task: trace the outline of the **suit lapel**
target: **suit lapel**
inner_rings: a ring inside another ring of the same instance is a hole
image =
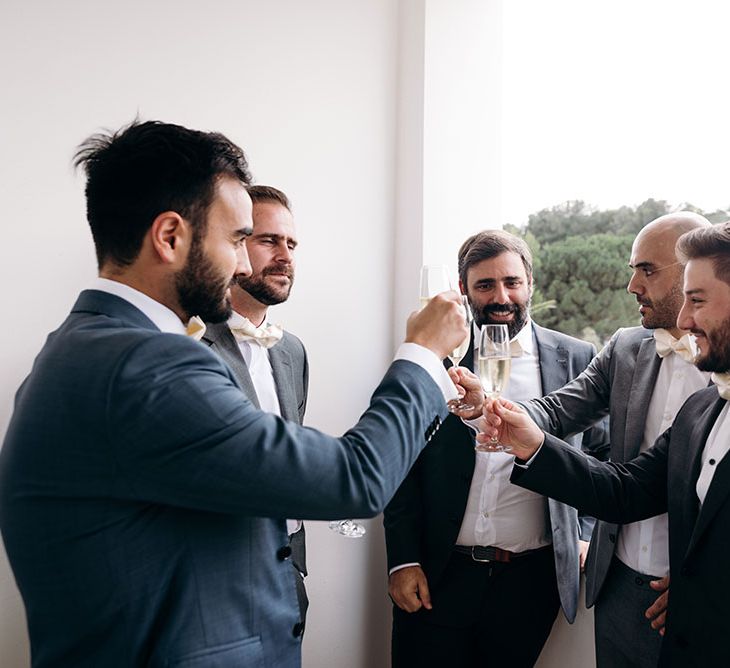
[[[297,399],[294,392],[294,380],[292,372],[291,356],[286,345],[286,338],[269,349],[269,357],[272,368],[274,381],[281,411],[281,416],[290,421],[299,422]]]
[[[540,327],[533,322],[533,336],[537,346],[538,360],[542,386],[542,395],[545,395],[564,386],[568,380],[568,352],[566,348],[554,340],[549,331]]]
[[[687,550],[687,555],[691,552],[730,492],[730,458],[726,455],[719,464],[715,473],[700,511]],[[691,503],[696,510],[698,503],[696,495],[696,485],[701,468],[702,453],[714,424],[725,405],[726,401],[718,397],[704,412],[698,419],[688,443],[693,450],[690,480],[691,486],[687,493],[687,503]]]
[[[249,372],[236,341],[226,322],[214,324],[206,323],[206,331],[201,341],[212,347],[228,365],[232,371],[241,388],[248,398],[256,407],[261,408],[259,403]]]
[[[656,353],[654,337],[642,339],[636,360],[631,383],[627,406],[626,428],[623,446],[624,450],[623,462],[638,456],[643,437],[646,420],[646,415],[661,364],[661,359]]]

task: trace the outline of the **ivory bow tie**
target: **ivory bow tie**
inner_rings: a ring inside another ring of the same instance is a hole
[[[510,354],[512,358],[521,357],[524,352],[520,342],[516,339],[510,341]]]
[[[248,319],[241,317],[240,321],[233,323],[229,323],[230,328],[236,340],[240,342],[243,341],[252,340],[256,342],[264,348],[270,348],[278,342],[283,337],[283,329],[277,325],[271,324],[263,326],[254,326]]]
[[[730,400],[730,372],[723,373],[711,373],[711,380],[716,384],[720,397],[726,400]]]
[[[689,334],[685,334],[679,339],[677,339],[667,331],[661,328],[654,330],[654,337],[656,344],[656,352],[662,359],[673,352],[677,354],[684,360],[688,362],[693,362],[695,357],[694,346]]]
[[[198,316],[192,316],[188,322],[186,329],[186,335],[197,341],[201,340],[204,335],[206,330],[206,326],[202,319]]]

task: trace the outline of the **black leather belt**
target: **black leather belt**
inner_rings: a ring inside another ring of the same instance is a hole
[[[533,554],[551,547],[550,545],[530,550],[526,550],[521,552],[513,552],[496,547],[490,546],[467,546],[455,545],[453,550],[459,553],[468,555],[475,561],[488,563],[493,562],[508,563],[513,560],[519,558]]]

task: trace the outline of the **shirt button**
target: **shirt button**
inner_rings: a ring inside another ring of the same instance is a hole
[[[647,552],[647,546],[642,546],[642,549],[641,547],[642,552]]]
[[[485,511],[483,514],[484,518],[489,518],[490,516],[489,512]]]
[[[495,474],[491,474],[489,477],[489,480],[492,481],[495,479]]]
[[[671,420],[672,415],[668,412],[665,412],[663,415],[663,420],[667,421],[670,420]]]

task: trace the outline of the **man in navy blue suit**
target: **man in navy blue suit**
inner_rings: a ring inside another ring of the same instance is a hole
[[[99,265],[99,278],[81,294],[65,322],[49,338],[19,392],[0,458],[0,529],[26,609],[33,666],[156,667],[299,666],[302,634],[285,518],[326,519],[379,514],[446,413],[445,399],[457,394],[439,361],[467,335],[456,294],[446,292],[409,320],[406,338],[361,420],[341,438],[331,437],[255,409],[238,386],[232,371],[206,346],[185,335],[185,323],[195,314],[210,322],[223,322],[231,313],[229,289],[234,277],[251,273],[245,245],[252,226],[247,163],[241,149],[221,135],[151,121],[87,139],[76,156],[87,172],[87,213]],[[468,400],[478,402],[476,384]]]

